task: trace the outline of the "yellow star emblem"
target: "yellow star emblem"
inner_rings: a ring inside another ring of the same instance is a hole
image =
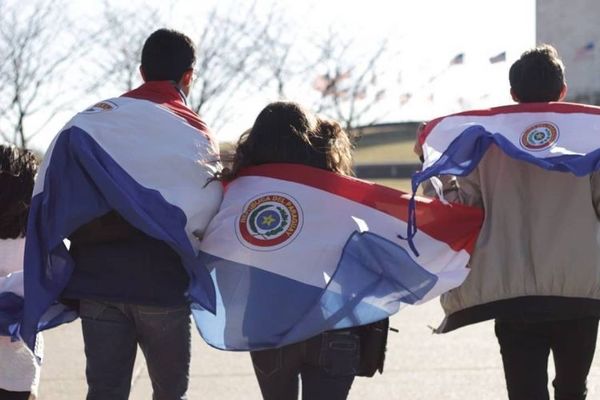
[[[271,215],[267,215],[262,217],[262,224],[269,227],[276,221],[274,217]]]

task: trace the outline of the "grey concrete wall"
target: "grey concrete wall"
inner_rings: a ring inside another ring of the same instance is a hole
[[[355,136],[356,144],[358,148],[397,142],[406,141],[413,141],[415,137],[415,133],[420,122],[401,122],[395,123],[381,124],[358,128],[351,133]]]
[[[568,100],[600,104],[600,0],[536,0],[536,42],[553,44],[557,49],[566,65],[566,76],[569,89]],[[594,42],[595,46],[592,52],[582,57],[577,57],[577,50],[590,42]]]
[[[357,177],[363,179],[375,179],[380,178],[393,179],[410,178],[414,172],[420,170],[422,164],[410,163],[383,163],[379,164],[367,164],[354,166],[354,172]]]

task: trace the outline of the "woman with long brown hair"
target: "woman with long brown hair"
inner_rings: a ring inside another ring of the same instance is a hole
[[[252,361],[263,397],[267,400],[275,399],[279,400],[298,399],[298,375],[302,380],[302,398],[314,400],[324,399],[331,400],[346,399],[355,375],[372,375],[378,368],[381,372],[387,334],[387,319],[368,325],[325,332],[303,341],[278,348],[251,352]],[[270,104],[261,111],[252,128],[240,138],[230,168],[225,168],[218,178],[225,182],[235,179],[244,168],[265,164],[280,163],[302,164],[344,175],[351,175],[351,142],[348,135],[337,122],[324,119],[314,115],[295,103],[287,102],[278,102]]]

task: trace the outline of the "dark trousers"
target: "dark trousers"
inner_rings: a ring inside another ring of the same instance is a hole
[[[299,390],[298,376],[302,378],[302,400],[345,400],[358,370],[360,354],[360,338],[353,329],[337,331],[329,331],[308,340],[276,349],[251,352],[251,356],[255,372],[264,400],[297,400]]]
[[[7,391],[3,389],[0,389],[0,400],[26,400],[30,397],[30,392],[15,392]]]
[[[496,321],[495,330],[500,346],[508,392],[510,400],[549,400],[547,371],[549,354],[552,350],[556,374],[553,382],[555,400],[584,400],[587,394],[586,381],[594,355],[598,326],[598,317],[590,317],[570,320],[537,322],[509,321]]]
[[[169,307],[156,307],[86,300],[82,300],[80,308],[86,359],[86,374],[88,385],[87,400],[126,400],[129,396],[134,363],[138,344],[143,352],[153,389],[153,400],[179,400],[186,399],[189,375],[191,335],[189,306]]]

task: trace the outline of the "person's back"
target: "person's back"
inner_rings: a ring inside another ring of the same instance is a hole
[[[161,28],[150,35],[144,44],[140,70],[145,84],[119,97],[103,101],[76,115],[57,136],[51,146],[35,189],[29,225],[33,227],[33,240],[28,240],[25,259],[26,279],[30,292],[39,291],[40,296],[30,296],[26,301],[21,333],[27,341],[35,330],[50,328],[77,316],[73,310],[79,311],[85,347],[88,399],[128,399],[138,344],[143,353],[156,399],[184,399],[188,388],[191,338],[190,302],[209,309],[214,306],[214,289],[209,275],[197,259],[198,239],[218,209],[222,196],[222,184],[209,181],[220,168],[218,146],[204,122],[187,106],[186,99],[192,84],[196,59],[195,48],[190,38],[176,31]],[[71,241],[68,253],[62,241],[66,236]],[[42,320],[48,314],[57,316],[52,322]],[[61,307],[72,313],[66,316]]]
[[[189,283],[189,278],[176,252],[165,243],[149,236],[129,224],[114,210],[80,228],[70,237],[71,242],[70,253],[75,263],[75,268],[63,295],[63,299],[91,299],[152,306],[185,306],[188,301],[184,295]]]
[[[549,352],[553,353],[557,376],[553,382],[556,399],[584,399],[586,395],[586,379],[594,354],[600,309],[600,246],[598,242],[600,206],[600,182],[597,172],[578,177],[570,173],[550,171],[508,155],[499,147],[491,145],[470,175],[454,178],[442,177],[445,196],[448,200],[482,207],[485,211],[485,220],[470,264],[471,272],[461,286],[441,296],[446,317],[437,332],[447,332],[463,326],[493,318],[503,360],[509,398],[513,400],[548,399],[547,382],[547,367]],[[526,113],[537,107],[557,112],[551,102],[564,100],[567,88],[564,78],[564,67],[555,49],[546,44],[524,53],[512,66],[509,75],[513,99],[519,103],[545,103],[513,107],[509,111]],[[550,122],[541,121],[520,132],[520,146],[526,150],[537,151],[548,149],[558,138],[560,129]],[[505,125],[511,117],[504,113],[495,123],[504,118]],[[422,149],[416,145],[417,154]]]
[[[600,179],[598,175],[578,177],[571,174],[551,172],[534,165],[512,159],[495,146],[491,146],[472,175],[459,179],[461,199],[450,199],[485,209],[486,215],[476,247],[470,262],[471,272],[463,285],[442,296],[442,305],[448,315],[478,305],[478,319],[497,318],[521,318],[536,319],[571,318],[590,314],[590,308],[586,306],[587,301],[581,301],[578,307],[573,307],[573,298],[594,298],[600,300],[600,246],[596,243],[600,226],[598,214],[600,207]],[[451,331],[465,322],[451,317],[444,328]]]
[[[356,375],[370,376],[383,369],[385,347],[387,340],[388,318],[370,324],[326,331],[310,338],[275,348],[268,348],[250,352],[252,363],[264,400],[297,399],[299,390],[298,377],[302,382],[302,399],[345,400]],[[276,102],[268,105],[260,112],[252,128],[241,137],[238,143],[231,168],[224,169],[219,178],[231,185],[228,193],[232,193],[236,178],[243,176],[244,168],[273,165],[276,169],[286,164],[296,164],[335,173],[341,175],[349,175],[351,171],[351,145],[349,137],[337,122],[325,120],[290,102]],[[242,281],[237,281],[236,293],[242,293],[243,302],[264,304],[262,318],[278,321],[276,315],[272,315],[267,311],[265,302],[280,301],[290,307],[307,310],[303,322],[310,326],[315,318],[303,302],[307,298],[283,281],[293,281],[288,277],[280,276],[281,280],[273,280],[263,272],[255,275],[250,271],[251,280],[262,281],[261,285],[254,283],[255,287],[269,286],[275,289],[272,293],[285,293],[286,298],[277,299],[277,295],[267,299],[257,291],[244,292]],[[244,326],[243,333],[249,337],[256,331],[257,321],[244,316],[244,320],[232,322]],[[279,219],[287,218],[286,214],[268,215],[264,212],[255,218],[263,220],[256,225],[268,226]],[[226,315],[230,306],[233,315],[245,308],[239,303],[226,304],[227,298],[223,297]],[[309,246],[304,251],[324,252],[319,262],[327,264],[327,253],[316,246]],[[281,335],[286,328],[277,328],[277,336]],[[282,255],[273,255],[273,260],[282,260]],[[227,199],[223,202],[235,210],[235,205],[228,204]],[[289,266],[281,265],[280,273]],[[234,268],[237,274],[247,274]],[[311,284],[311,291],[317,288]],[[289,194],[280,193],[293,199]],[[251,314],[256,320],[257,314]]]

